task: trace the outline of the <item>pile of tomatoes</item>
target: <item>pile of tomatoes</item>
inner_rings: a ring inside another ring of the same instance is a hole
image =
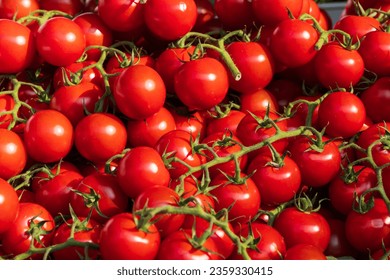
[[[2,0],[0,7],[0,259],[7,259],[279,259],[390,259],[390,100],[389,19],[390,1],[348,1],[342,17],[335,23],[314,0],[146,0],[104,0],[96,1],[66,0]]]

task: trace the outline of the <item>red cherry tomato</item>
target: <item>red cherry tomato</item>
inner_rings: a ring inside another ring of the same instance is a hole
[[[68,155],[73,146],[73,138],[74,136],[73,127],[70,121],[66,116],[59,112],[54,110],[44,110],[36,113],[29,118],[24,129],[24,142],[28,155],[34,160],[45,163],[57,162]]]
[[[13,73],[15,74],[24,70],[29,67],[33,60],[35,55],[35,49],[36,51],[33,35],[29,28],[12,20],[8,19],[0,19],[0,74],[8,74]]]
[[[14,221],[17,215],[19,206],[19,202],[17,193],[11,185],[3,179],[0,178],[0,235],[8,230]]]
[[[40,26],[36,34],[36,44],[39,55],[47,62],[55,66],[67,66],[79,59],[83,53],[86,46],[86,42],[84,33],[80,27],[76,23],[69,19],[64,17],[55,17],[50,19]]]

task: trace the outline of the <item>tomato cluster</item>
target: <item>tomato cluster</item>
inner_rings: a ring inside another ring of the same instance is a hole
[[[388,61],[390,1],[349,1],[341,18],[336,22],[313,0],[146,0],[103,0],[99,1],[81,0],[0,1],[0,259],[137,259],[287,259],[389,259],[390,251],[390,125],[390,66]]]

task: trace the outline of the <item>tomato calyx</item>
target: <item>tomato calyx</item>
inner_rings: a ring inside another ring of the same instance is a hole
[[[357,170],[355,170],[354,165],[348,165],[346,168],[342,167],[342,173],[341,177],[344,183],[347,184],[351,184],[355,182],[357,182],[359,176],[366,167],[364,166]]]
[[[89,189],[89,193],[82,192],[78,190],[74,189],[71,190],[77,195],[82,197],[85,205],[89,210],[88,216],[90,217],[91,216],[93,211],[95,210],[100,216],[106,219],[110,218],[104,214],[100,209],[99,205],[99,201],[101,197],[96,191],[95,189],[89,186],[85,186]]]
[[[364,214],[370,211],[375,205],[375,200],[374,196],[370,196],[367,200],[366,195],[369,193],[365,192],[367,193],[364,193],[360,196],[356,196],[355,194],[355,202],[352,206],[352,210],[358,213],[363,214]]]
[[[298,210],[302,212],[309,213],[317,212],[319,211],[321,207],[321,203],[327,199],[322,199],[318,202],[318,206],[315,207],[316,202],[317,198],[317,192],[311,199],[306,193],[302,193],[293,200],[294,205]]]

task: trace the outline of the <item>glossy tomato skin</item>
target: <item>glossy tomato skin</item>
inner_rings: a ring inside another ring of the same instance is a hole
[[[381,77],[376,80],[370,87],[363,91],[360,97],[363,103],[367,113],[367,115],[374,123],[378,123],[382,121],[390,121],[389,106],[389,91],[390,77]]]
[[[321,249],[313,245],[309,244],[297,244],[287,249],[283,259],[286,260],[327,260],[326,256]]]
[[[97,103],[104,93],[99,86],[93,83],[81,83],[76,85],[70,86],[64,86],[60,87],[54,92],[52,97],[50,101],[50,108],[58,111],[64,114],[71,122],[75,126],[86,116],[85,111],[90,112],[94,112]]]
[[[206,135],[210,135],[214,133],[221,132],[225,132],[229,131],[234,135],[236,135],[237,127],[240,121],[244,118],[246,114],[244,112],[236,110],[231,110],[227,115],[219,118],[213,118],[208,121],[206,127]]]
[[[202,143],[207,145],[213,150],[215,154],[222,158],[223,157],[227,157],[242,150],[241,145],[240,147],[241,142],[238,138],[227,131],[228,132],[218,132],[210,135],[203,139]],[[228,162],[212,166],[209,170],[211,176],[217,176],[222,173],[234,175],[236,168],[236,162],[233,160],[228,161]],[[238,158],[237,161],[241,170],[245,170],[247,162],[247,155]],[[207,161],[211,161],[215,158],[213,153],[207,150],[203,151]]]
[[[287,130],[287,120],[279,120],[279,116],[275,113],[269,112],[267,117],[266,111],[258,111],[256,112],[246,112],[246,116],[241,120],[237,127],[236,135],[241,141],[244,145],[249,146],[257,144],[266,140],[272,137],[276,134],[276,128],[271,125],[272,124],[267,124],[267,119],[273,120],[280,130],[285,131]],[[287,139],[281,139],[271,143],[278,153],[282,153],[286,150],[288,143]],[[250,154],[250,158],[262,153],[270,154],[269,147],[263,146]]]
[[[150,225],[147,229],[147,231],[143,231],[137,228],[136,223],[132,214],[125,212],[114,216],[110,219],[107,222],[102,229],[100,237],[100,249],[103,260],[153,260],[156,256],[161,242],[159,233],[154,225]]]
[[[56,162],[68,155],[73,145],[74,137],[73,126],[67,117],[61,113],[50,109],[37,112],[28,119],[24,131],[24,142],[28,155],[35,161],[46,163]]]
[[[251,4],[251,2],[244,0],[215,0],[214,3],[215,14],[216,14],[224,29],[232,31],[237,29],[250,28],[253,26],[254,20],[254,16]]]
[[[275,97],[269,90],[265,89],[260,89],[258,90],[253,92],[249,92],[245,94],[242,95],[240,100],[241,102],[241,106],[240,110],[244,112],[248,112],[264,111],[268,109],[271,112],[275,113],[279,111],[279,106]]]
[[[281,166],[273,165],[272,162],[272,157],[265,155],[258,155],[252,160],[251,160],[247,169],[247,173],[250,174],[254,173],[251,178],[254,182],[259,190],[262,200],[262,206],[276,206],[292,199],[298,193],[301,186],[301,173],[296,163],[291,158],[287,156],[283,158],[283,162]]]
[[[21,138],[14,132],[0,127],[0,178],[7,180],[12,177],[18,174],[25,168],[27,160],[27,155],[25,147],[23,142]]]
[[[270,49],[275,60],[287,67],[293,68],[301,66],[312,60],[316,54],[315,45],[319,37],[317,30],[309,23],[298,19],[289,19],[283,21],[277,25],[271,37]]]
[[[67,171],[54,176],[53,178],[44,179],[40,180],[39,187],[35,191],[35,202],[41,205],[46,208],[53,217],[57,216],[58,214],[67,215],[70,213],[69,206],[71,199],[72,194],[72,190],[76,188],[79,183],[83,178],[83,177],[80,173],[72,171]]]
[[[390,216],[385,203],[382,198],[375,198],[373,208],[362,214],[355,211],[350,211],[346,219],[345,225],[346,235],[347,239],[353,247],[360,252],[373,252],[385,246],[389,246],[390,240]]]
[[[93,60],[85,60],[85,61],[73,63],[64,67],[58,67],[55,71],[53,77],[52,83],[54,90],[55,90],[62,86],[69,84],[65,84],[64,73],[71,83],[77,84],[82,83],[92,83],[98,86],[103,89],[104,87],[104,83],[102,75],[96,67],[93,67],[86,70],[85,69],[95,63]]]
[[[93,113],[80,120],[75,128],[75,146],[78,152],[87,160],[98,163],[106,161],[113,156],[122,152],[126,145],[127,139],[126,128],[124,124],[116,115],[108,113]]]
[[[0,18],[9,19],[15,19],[16,20],[22,17],[24,17],[28,15],[33,11],[39,9],[39,4],[37,0],[2,0],[0,3]]]
[[[390,74],[390,64],[387,58],[390,50],[390,34],[381,30],[379,30],[368,33],[362,41],[358,50],[363,59],[366,69],[373,72],[380,77],[389,76]]]
[[[228,75],[222,63],[213,58],[208,57],[204,57],[199,59],[187,62],[179,68],[174,77],[174,86],[175,92],[179,99],[191,110],[204,110],[209,109],[223,101],[227,94],[229,86]]]
[[[229,72],[229,84],[231,88],[242,94],[253,92],[266,87],[271,81],[275,72],[274,65],[274,59],[269,49],[261,43],[253,42],[234,42],[226,46],[226,49],[234,62],[241,73],[241,79],[237,80]]]
[[[146,207],[154,208],[156,207],[171,206],[178,207],[180,198],[178,194],[173,190],[165,186],[155,185],[155,186],[145,189],[142,193],[138,195],[134,202],[133,207],[133,213],[137,211],[141,211]],[[170,234],[180,229],[184,222],[185,216],[180,214],[158,214],[152,218],[152,219],[162,238],[164,238]]]
[[[155,148],[161,156],[171,153],[168,159],[171,157],[175,157],[185,162],[191,166],[196,167],[202,164],[205,160],[203,155],[194,152],[191,143],[195,140],[189,132],[181,130],[174,130],[165,134],[160,138],[156,144]],[[171,162],[168,168],[170,175],[172,179],[176,179],[187,172],[188,168],[179,162]],[[198,177],[201,175],[198,171],[197,173],[193,174]]]
[[[127,196],[134,199],[145,190],[156,185],[168,186],[170,179],[170,175],[159,153],[152,147],[140,146],[132,149],[128,152],[125,155],[120,161],[116,172],[117,179],[120,186]]]
[[[166,96],[166,89],[163,81],[160,75],[151,67],[144,65],[135,65],[127,68],[121,73],[114,87],[113,94],[116,104],[121,112],[128,117],[132,119],[142,120],[143,119],[151,116],[159,111],[163,107]]]
[[[191,238],[192,234],[190,230],[182,230],[171,233],[162,241],[157,257],[158,260],[217,260],[221,258],[218,254],[218,250],[213,240],[209,238],[202,244],[205,249],[198,248],[194,248],[192,244],[189,242],[188,238]]]
[[[0,42],[1,40],[0,49],[0,74],[4,74],[17,73],[22,71],[29,67],[32,62],[34,58],[36,49],[32,33],[29,28],[12,20],[8,19],[0,19]]]
[[[372,168],[359,165],[355,165],[353,168],[353,172],[356,172],[356,178],[349,181],[346,177],[344,182],[343,176],[337,176],[330,182],[328,190],[328,194],[330,202],[334,209],[343,214],[346,215],[352,210],[354,205],[356,201],[356,195],[360,195],[371,188],[375,187],[377,183],[377,180],[375,172]],[[343,172],[344,176],[346,174]]]
[[[327,248],[330,240],[330,227],[326,219],[321,214],[314,212],[303,212],[294,207],[290,207],[282,211],[275,220],[274,224],[274,228],[279,231],[284,238],[287,249],[295,245],[304,243],[316,246],[323,251]]]
[[[313,187],[322,187],[329,183],[338,173],[340,169],[341,160],[341,156],[337,146],[332,141],[325,144],[323,149],[321,152],[313,150],[310,146],[311,144],[311,140],[305,136],[299,136],[289,145],[289,150],[291,154],[291,158],[296,162],[301,172],[302,180],[303,184]],[[327,139],[324,138],[323,141]]]
[[[257,214],[261,204],[261,194],[258,189],[253,180],[249,177],[244,183],[240,182],[236,183],[229,181],[222,173],[211,180],[210,186],[216,187],[210,193],[216,197],[216,202],[215,209],[217,212],[224,208],[232,207],[229,213],[229,219],[234,221],[236,223],[243,223],[247,222]],[[246,174],[239,174],[243,178]]]
[[[128,199],[120,187],[114,175],[104,174],[95,172],[95,173],[87,176],[78,182],[79,183],[75,186],[70,198],[70,204],[78,216],[87,216],[89,215],[98,222],[104,223],[109,218],[115,215],[127,211],[129,204]],[[92,202],[96,201],[96,197],[93,196],[94,193],[98,196],[97,206],[99,207],[100,213],[96,210],[90,208]],[[82,196],[83,194],[92,196],[93,197],[89,199]],[[100,215],[101,212],[104,216]]]
[[[252,222],[254,223],[237,226],[236,233],[243,237],[247,237],[251,230],[255,238],[260,238],[260,241],[256,245],[256,249],[247,249],[247,253],[252,260],[281,260],[286,251],[286,244],[284,240],[282,235],[278,231],[278,230],[271,226],[266,224],[257,222]],[[239,252],[233,252],[231,259],[242,259],[242,256],[237,253]]]
[[[187,48],[169,48],[164,50],[160,53],[156,59],[155,70],[159,73],[163,80],[166,86],[167,92],[174,93],[174,76],[178,69],[186,62],[190,61],[192,55],[194,54],[195,46],[191,46]]]
[[[176,129],[176,125],[175,120],[172,114],[163,106],[158,112],[151,116],[143,120],[131,120],[129,119],[126,126],[127,128],[128,143],[130,147],[146,146],[150,147],[154,147],[157,142],[162,136],[168,132]]]
[[[76,23],[69,19],[64,17],[55,17],[50,19],[40,26],[36,34],[36,40],[37,50],[40,56],[47,62],[55,66],[65,66],[75,62],[76,60],[80,58],[86,46],[86,42],[84,33],[80,27]]]
[[[76,228],[73,236],[76,241],[88,243],[92,243],[99,244],[100,237],[100,233],[102,228],[101,224],[92,219],[85,221],[86,217],[79,217],[79,223],[84,223]],[[59,260],[69,260],[92,259],[98,259],[100,255],[99,250],[92,248],[88,248],[87,254],[85,253],[85,249],[86,248],[82,247],[71,246],[66,248],[53,252],[54,259]],[[71,236],[71,228],[74,223],[73,219],[69,219],[60,225],[55,231],[53,238],[53,244],[60,244],[66,242]]]
[[[17,215],[19,204],[18,196],[16,192],[12,186],[5,180],[0,178],[0,235],[7,230],[9,226],[11,226]]]
[[[2,249],[6,254],[17,255],[26,252],[29,248],[32,241],[37,248],[47,247],[52,244],[53,230],[55,228],[55,224],[53,218],[47,210],[39,204],[33,203],[20,203],[18,213],[13,223],[9,226],[7,231],[2,234]],[[32,223],[37,224],[43,221],[42,229],[48,232],[47,234],[42,234],[38,236],[39,241],[33,241],[32,236],[28,231]],[[43,255],[33,255],[32,258],[41,258]]]
[[[121,32],[126,32],[131,35],[138,32],[143,27],[144,23],[144,5],[141,4],[139,0],[103,0],[98,2],[98,14],[104,22],[111,30]]]
[[[147,27],[153,34],[162,40],[169,41],[177,40],[190,31],[195,25],[197,17],[197,8],[194,0],[173,0],[169,1],[159,0],[151,0],[146,3],[145,8],[144,19]]]
[[[252,8],[257,19],[262,24],[274,26],[286,19],[290,19],[287,10],[288,9],[296,19],[299,16],[303,6],[303,0],[293,1],[295,0],[252,0]]]
[[[373,17],[365,16],[351,15],[347,15],[342,17],[334,24],[334,28],[341,30],[349,34],[352,39],[352,43],[356,43],[358,40],[363,42],[362,38],[366,35],[371,32],[377,31],[381,29],[381,25],[379,21]],[[337,34],[337,38],[341,39],[341,43],[343,40],[342,36]]]
[[[317,53],[314,59],[314,66],[316,75],[321,85],[326,88],[344,88],[348,89],[358,83],[364,74],[364,62],[357,50],[350,50],[343,48],[339,43],[331,42],[322,47]]]
[[[184,109],[182,114],[179,107],[177,110],[171,110],[171,112],[175,122],[177,130],[181,130],[189,132],[193,138],[202,141],[205,137],[207,118],[203,116],[200,111],[190,112],[185,112],[188,110]]]
[[[73,16],[77,14],[82,10],[83,6],[83,5],[82,1],[78,0],[40,0],[39,3],[41,9],[48,10],[58,10],[64,12]]]
[[[73,18],[73,21],[80,26],[83,31],[85,35],[86,43],[86,47],[91,46],[104,46],[109,47],[113,42],[113,37],[112,32],[99,16],[95,13],[90,12],[86,12],[80,14]],[[97,61],[99,58],[101,53],[98,49],[93,50],[91,49],[86,52],[89,60],[93,60]]]
[[[318,124],[321,129],[326,127],[325,133],[330,137],[341,137],[346,138],[351,137],[360,131],[366,119],[366,109],[361,99],[357,96],[350,92],[336,91],[326,96],[319,106],[318,115]]]
[[[15,100],[11,97],[13,96],[6,94],[8,95],[1,95],[0,98],[0,112],[2,113],[7,111],[11,111],[14,108],[15,104]],[[11,123],[13,119],[13,118],[12,114],[5,114],[0,117],[0,128],[4,128],[7,129]]]

